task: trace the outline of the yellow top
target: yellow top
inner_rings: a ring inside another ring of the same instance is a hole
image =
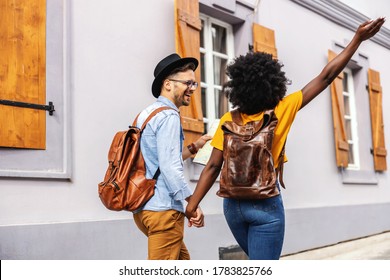
[[[272,149],[272,153],[275,165],[275,169],[278,165],[278,161],[277,160],[282,150],[291,126],[299,109],[300,109],[302,102],[302,91],[297,91],[283,98],[278,104],[275,109],[275,113],[278,119],[278,123],[275,129],[275,131]],[[218,128],[212,140],[211,145],[217,149],[223,151],[223,140],[224,142],[223,132],[220,126],[226,121],[232,121],[232,117],[230,111],[224,114],[220,120]],[[241,114],[242,119],[244,124],[251,121],[257,121],[263,119],[263,112],[257,114],[251,115]],[[286,155],[284,161],[288,161]]]

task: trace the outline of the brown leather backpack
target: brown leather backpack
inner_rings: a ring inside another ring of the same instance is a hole
[[[273,157],[271,152],[274,133],[278,120],[273,110],[268,110],[264,112],[264,116],[262,120],[249,122],[244,125],[238,109],[231,111],[233,121],[227,121],[221,126],[224,133],[224,143],[223,152],[224,164],[222,168],[220,183],[220,188],[217,194],[218,196],[239,199],[262,199],[272,197],[278,195],[279,191],[276,185],[278,172],[274,167]],[[279,159],[279,169],[282,173],[284,153],[284,147]],[[284,187],[282,176],[280,176],[281,185]]]
[[[154,189],[159,172],[159,168],[153,178],[148,180],[145,176],[146,172],[144,159],[140,147],[141,136],[144,129],[151,118],[161,111],[172,108],[165,106],[156,109],[150,114],[143,124],[141,128],[136,127],[138,115],[127,131],[121,131],[116,133],[110,147],[108,154],[108,159],[109,165],[104,178],[103,182],[98,184],[98,188],[99,196],[103,204],[110,210],[118,211],[122,210],[133,211],[137,209],[147,202],[154,195]]]

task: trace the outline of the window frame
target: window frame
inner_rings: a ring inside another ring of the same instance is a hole
[[[371,154],[369,150],[371,146],[371,135],[370,128],[371,124],[369,107],[368,102],[368,92],[366,87],[368,82],[367,72],[369,68],[369,57],[358,50],[350,60],[346,67],[352,71],[353,77],[353,82],[355,97],[356,112],[357,120],[360,128],[358,132],[359,138],[359,154],[360,164],[359,169],[339,168],[341,173],[342,183],[346,185],[378,185],[378,176],[374,169],[374,165]],[[334,41],[332,49],[335,53],[340,53],[345,49],[345,45],[339,42]]]
[[[200,46],[200,52],[201,56],[204,55],[204,61],[205,59],[204,67],[201,71],[204,75],[205,81],[201,81],[201,90],[205,89],[205,94],[206,100],[204,100],[207,105],[203,113],[203,119],[206,132],[208,131],[211,125],[216,120],[220,120],[216,117],[216,97],[215,90],[222,90],[222,85],[215,84],[214,75],[214,55],[220,58],[227,59],[228,65],[234,57],[234,39],[233,26],[230,24],[205,14],[200,13],[200,18],[202,22],[202,29],[204,46]],[[213,50],[213,46],[211,28],[213,24],[220,26],[226,29],[226,55]],[[229,101],[229,109],[232,107]]]
[[[354,76],[352,70],[346,67],[343,71],[344,75],[344,79],[346,79],[348,90],[347,92],[343,86],[343,96],[348,98],[349,115],[344,114],[344,119],[345,123],[350,122],[351,139],[347,138],[348,143],[352,149],[349,149],[353,156],[353,163],[348,155],[348,164],[347,169],[352,170],[359,170],[360,168],[359,144],[357,114],[355,96],[354,81]],[[346,105],[344,102],[344,108]]]

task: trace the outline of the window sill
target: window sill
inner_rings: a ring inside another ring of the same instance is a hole
[[[342,180],[343,184],[351,184],[372,185],[377,185],[378,183],[378,179],[376,173],[373,171],[352,170],[348,170],[342,169],[341,172]]]

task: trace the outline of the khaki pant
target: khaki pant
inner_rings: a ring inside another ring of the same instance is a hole
[[[183,241],[184,229],[184,214],[175,210],[170,210],[158,212],[145,210],[138,213],[134,214],[134,220],[139,229],[148,237],[148,260],[190,260],[190,255]]]

